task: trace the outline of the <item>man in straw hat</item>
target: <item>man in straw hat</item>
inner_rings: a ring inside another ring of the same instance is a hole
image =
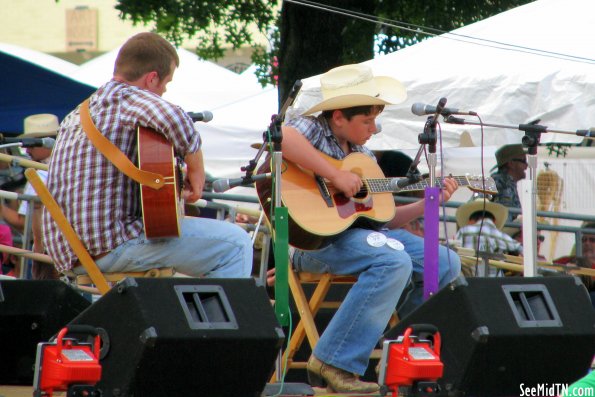
[[[201,138],[191,118],[179,107],[162,98],[179,62],[178,54],[172,44],[155,33],[146,32],[133,35],[119,50],[115,63],[113,78],[90,96],[87,111],[80,105],[62,121],[49,166],[47,186],[100,269],[105,272],[142,271],[169,265],[185,275],[227,278],[249,277],[252,269],[252,243],[247,233],[238,226],[227,222],[207,218],[187,217],[182,220],[180,238],[146,239],[141,210],[140,190],[138,184],[122,172],[94,146],[82,127],[81,116],[89,116],[99,133],[135,164],[138,157],[137,126],[147,127],[160,133],[170,142],[176,155],[185,160],[186,172],[182,197],[193,203],[201,197],[205,179]],[[50,255],[60,272],[72,269],[76,273],[84,273],[76,255],[47,211],[43,213],[44,241]]]
[[[520,200],[517,189],[517,182],[526,177],[527,161],[525,152],[523,148],[522,144],[511,144],[500,147],[495,153],[497,164],[497,171],[491,175],[495,182],[498,192],[492,200],[507,207],[521,208]],[[508,220],[512,220],[516,217],[509,213]]]
[[[312,251],[295,250],[292,256],[293,265],[299,270],[320,273],[328,272],[346,275],[357,275],[358,279],[320,338],[307,365],[308,376],[313,387],[327,385],[329,390],[337,392],[373,392],[379,389],[377,383],[363,382],[358,378],[366,371],[370,354],[377,343],[413,271],[423,272],[423,239],[398,227],[421,215],[424,209],[423,200],[415,203],[398,207],[395,217],[381,230],[377,231],[359,227],[352,227],[333,237],[332,242],[320,249]],[[387,105],[402,103],[406,98],[406,90],[399,81],[390,77],[375,77],[367,65],[345,65],[331,70],[320,77],[322,100],[299,117],[288,121],[283,127],[283,157],[326,179],[347,197],[353,197],[363,186],[362,179],[356,173],[335,168],[318,153],[322,152],[336,159],[342,159],[352,152],[360,152],[374,158],[373,153],[364,145],[376,131],[375,119]],[[460,273],[460,258],[454,253],[440,246],[440,286],[444,286]],[[453,179],[446,179],[442,198],[447,200],[458,186]]]
[[[25,118],[23,132],[18,138],[43,138],[48,137],[55,138],[59,127],[58,117],[56,115],[44,113],[31,115]],[[13,228],[20,233],[24,231],[26,216],[28,209],[29,202],[23,199],[17,209],[7,205],[2,205],[0,212],[4,220]],[[37,252],[44,252],[41,241],[42,235],[40,219],[41,213],[40,206],[33,212],[32,227],[34,243],[34,250]],[[27,153],[33,161],[45,164],[48,164],[51,153],[51,147],[41,146],[34,146],[25,148]],[[34,279],[54,279],[58,277],[57,272],[50,266],[39,263],[34,263],[32,267],[32,275]],[[27,195],[36,195],[35,189],[27,182],[23,193]],[[44,182],[47,177],[47,171],[39,170],[38,173]]]
[[[57,116],[50,114],[36,114],[24,118],[24,132],[17,138],[37,138],[50,137],[55,138],[59,126],[59,122]],[[1,212],[3,218],[13,227],[20,232],[23,232],[25,217],[28,205],[27,201],[23,201],[20,206],[18,212],[12,208],[3,205]],[[32,160],[38,162],[46,164],[49,162],[49,158],[51,154],[51,148],[42,146],[35,146],[33,147],[27,147],[26,151]],[[35,195],[34,189],[27,183],[24,193]],[[45,181],[46,171],[40,170],[39,174]]]
[[[502,231],[508,215],[508,210],[505,206],[489,201],[481,196],[476,196],[458,208],[456,212],[456,219],[459,229],[456,235],[456,239],[461,241],[462,246],[467,248],[494,253],[512,254],[517,255],[522,252],[522,245],[509,235]]]

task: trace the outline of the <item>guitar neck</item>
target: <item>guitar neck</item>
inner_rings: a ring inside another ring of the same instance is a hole
[[[403,178],[369,178],[364,180],[367,184],[369,190],[373,193],[399,192],[408,191],[416,191],[423,190],[430,185],[429,179],[425,179],[413,184],[400,188],[396,187],[396,181]],[[460,186],[469,186],[470,183],[468,177],[464,176],[450,176],[455,179]],[[435,186],[442,188],[444,187],[440,178],[435,178]]]

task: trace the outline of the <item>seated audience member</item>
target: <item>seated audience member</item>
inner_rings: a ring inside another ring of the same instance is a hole
[[[516,255],[522,252],[522,245],[501,230],[506,220],[508,213],[507,208],[502,205],[489,201],[480,195],[473,197],[466,203],[459,207],[456,212],[456,220],[459,228],[455,238],[461,242],[462,247],[474,249],[474,250],[497,254],[512,254]]]
[[[522,225],[520,228],[512,227],[504,227],[503,231],[509,235],[515,240],[519,242],[522,246],[523,240]],[[537,251],[537,260],[543,262],[548,262],[547,258],[543,255],[540,254],[541,245],[545,240],[545,236],[543,235],[541,230],[537,229],[536,232],[537,233],[536,237]],[[522,224],[522,216],[518,216],[515,221]]]
[[[24,133],[18,136],[20,138],[36,138],[55,137],[59,126],[58,117],[52,114],[35,114],[25,118],[24,123]],[[1,209],[1,214],[5,221],[20,232],[23,232],[28,205],[28,201],[21,201],[18,211],[8,206],[3,205]],[[26,152],[33,161],[45,164],[49,163],[49,158],[52,150],[50,147],[37,146],[26,148]],[[28,182],[25,187],[24,194],[32,195],[36,195],[35,191]],[[47,175],[47,171],[39,170],[38,173],[44,182]]]
[[[13,255],[6,252],[0,252],[0,259],[1,260],[0,267],[0,275],[15,277],[19,276],[20,269],[18,263],[19,263],[18,259]],[[8,246],[13,246],[12,232],[9,226],[4,223],[0,223],[0,244]]]
[[[553,262],[557,264],[568,265],[574,265],[586,268],[595,269],[595,234],[589,233],[583,233],[580,243],[582,250],[582,256],[577,256],[575,252],[570,255],[556,259]],[[595,307],[595,278],[588,276],[581,276],[581,279],[589,292],[594,309]],[[584,222],[581,227],[584,229],[595,229],[595,222]]]
[[[50,114],[35,114],[25,118],[23,132],[19,137],[24,139],[37,138],[55,137],[59,126],[59,122],[57,116]],[[28,210],[29,202],[23,199],[17,209],[7,205],[2,205],[0,211],[3,218],[12,228],[20,233],[23,233]],[[44,252],[41,240],[41,226],[39,222],[39,215],[41,211],[41,205],[32,213],[32,223],[33,251],[42,253]],[[26,147],[26,152],[33,161],[45,164],[48,164],[51,153],[51,147],[40,146]],[[58,274],[52,267],[41,263],[34,262],[32,268],[32,274],[34,279],[58,278]],[[28,183],[25,186],[23,193],[27,195],[36,195],[35,189]],[[38,174],[44,182],[47,176],[47,171],[42,170],[38,170]],[[27,242],[23,242],[23,247],[28,248]],[[40,212],[36,215],[34,212]]]
[[[495,154],[497,162],[497,171],[491,175],[496,185],[498,192],[491,200],[507,207],[521,208],[520,200],[517,188],[517,182],[526,178],[527,160],[522,144],[512,144],[503,146],[497,150]],[[510,212],[507,219],[511,221],[516,217]]]
[[[463,247],[492,253],[513,254],[518,254],[522,252],[522,245],[507,234],[501,231],[508,215],[508,209],[502,205],[490,201],[479,196],[474,196],[469,201],[458,208],[456,212],[456,218],[459,229],[456,235],[456,239],[461,241]]]

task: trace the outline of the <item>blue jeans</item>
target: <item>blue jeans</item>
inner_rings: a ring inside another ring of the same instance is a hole
[[[137,238],[125,242],[97,261],[97,265],[104,272],[135,271],[142,271],[157,267],[174,267],[177,272],[193,277],[228,278],[241,278],[250,277],[252,268],[252,242],[247,232],[232,223],[207,218],[185,217],[182,223],[182,232],[179,238],[148,239],[142,234]]]
[[[402,241],[406,250],[411,257],[413,263],[412,288],[398,310],[399,317],[403,318],[409,314],[423,303],[424,287],[424,242],[423,238],[412,234],[404,230],[398,229],[401,233],[396,238]],[[460,257],[454,251],[450,250],[444,246],[439,245],[438,252],[439,276],[439,289],[453,281],[460,273],[461,269],[461,264]]]
[[[357,275],[358,279],[349,292],[323,333],[313,352],[316,357],[325,363],[352,373],[363,375],[368,365],[370,354],[377,344],[400,297],[413,272],[423,272],[423,239],[401,229],[373,232],[369,230],[353,228],[342,233],[333,240],[331,244],[319,250],[313,251],[296,250],[293,256],[293,264],[296,270],[319,273],[327,272],[343,275]],[[460,270],[460,261],[455,253],[451,253],[454,265],[451,269],[440,270],[441,277],[440,286],[446,284],[457,276]],[[390,240],[384,244],[376,244],[377,240],[369,242],[370,233],[380,233],[388,238],[400,241],[402,247]],[[441,248],[441,257],[446,250]]]

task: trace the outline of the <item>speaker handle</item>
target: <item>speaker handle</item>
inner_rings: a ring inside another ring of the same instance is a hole
[[[415,335],[419,335],[421,332],[425,332],[429,333],[434,334],[439,332],[436,326],[435,326],[431,324],[413,324],[408,328],[411,328],[411,332]]]
[[[65,327],[66,330],[64,335],[71,333],[79,333],[88,334],[93,336],[97,336],[99,333],[98,329],[96,327],[88,325],[70,324]]]
[[[430,324],[413,324],[407,328],[403,336],[403,349],[406,355],[408,354],[408,350],[411,343],[410,335],[419,335],[423,332],[433,335],[433,348],[436,355],[440,356],[441,343],[441,339],[440,334],[438,330],[434,325]]]
[[[90,335],[94,337],[94,353],[99,356],[100,350],[100,340],[98,328],[88,325],[69,324],[60,330],[57,336],[56,344],[57,346],[57,356],[59,357],[61,353],[63,345],[63,339],[67,334],[71,333],[86,334]]]

